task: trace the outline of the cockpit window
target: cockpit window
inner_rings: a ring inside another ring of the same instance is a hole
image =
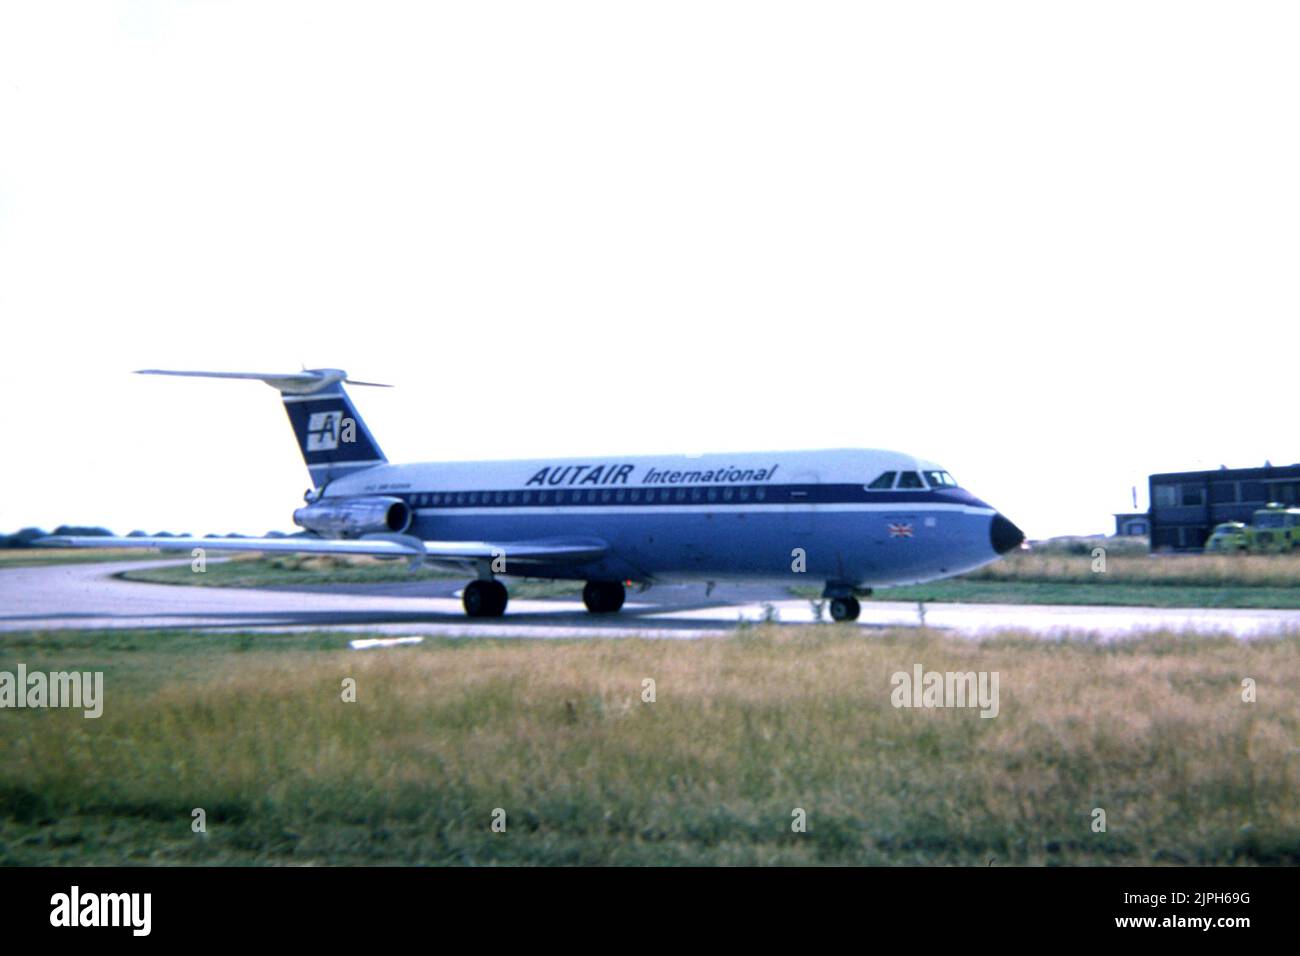
[[[925,471],[925,476],[930,485],[935,488],[946,487],[956,487],[957,484],[950,474],[945,471],[937,470]]]
[[[895,471],[886,471],[870,483],[867,487],[870,489],[888,489],[892,488],[897,474]]]
[[[900,472],[897,488],[925,488],[920,476],[917,472],[910,471]]]

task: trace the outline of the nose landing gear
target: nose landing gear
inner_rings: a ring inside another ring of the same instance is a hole
[[[832,619],[837,622],[853,621],[859,618],[861,607],[858,596],[869,597],[872,592],[870,588],[828,581],[823,591],[823,598],[829,600],[829,608]]]
[[[861,608],[860,603],[856,597],[850,596],[832,598],[829,607],[832,619],[837,622],[852,621],[859,617]]]

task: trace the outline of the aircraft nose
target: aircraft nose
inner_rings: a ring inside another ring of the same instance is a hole
[[[990,537],[992,548],[1000,555],[1018,548],[1025,539],[1023,532],[1009,520],[999,513],[994,515],[991,522]]]

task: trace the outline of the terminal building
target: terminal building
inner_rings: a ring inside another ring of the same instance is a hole
[[[1279,502],[1291,507],[1300,503],[1300,464],[1277,466],[1266,464],[1265,467],[1156,474],[1149,476],[1149,530],[1152,550],[1201,551],[1215,524],[1230,521],[1250,522],[1255,511],[1270,502]]]

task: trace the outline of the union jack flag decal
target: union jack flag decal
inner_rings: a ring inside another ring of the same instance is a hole
[[[911,523],[889,523],[888,530],[891,537],[900,538],[910,538],[913,534],[913,527]]]

